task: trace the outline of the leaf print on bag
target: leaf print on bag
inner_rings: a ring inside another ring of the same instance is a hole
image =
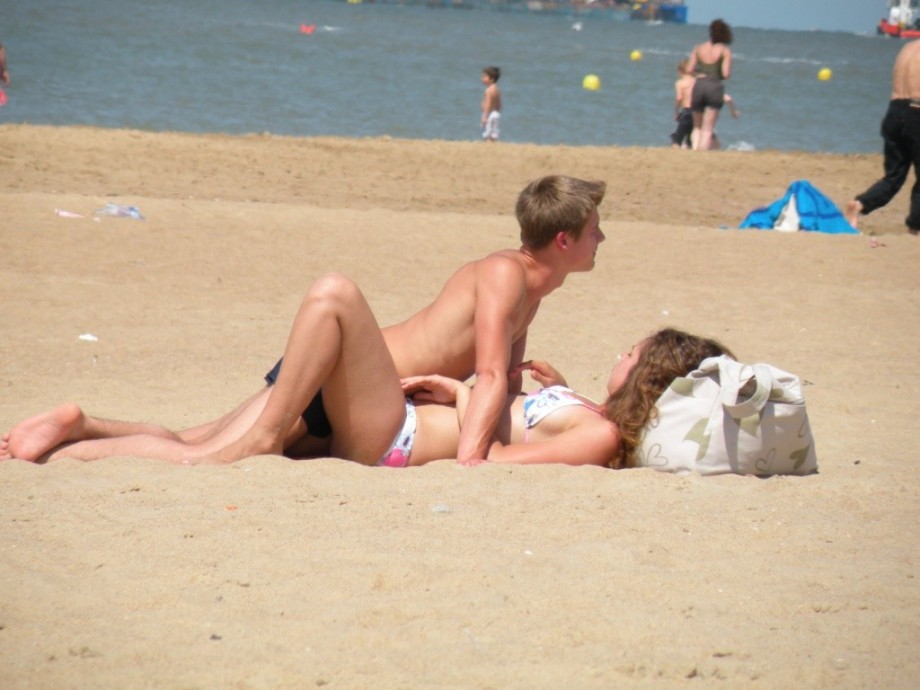
[[[694,388],[694,384],[693,380],[686,378],[675,378],[668,388],[675,393],[687,397],[693,397]]]
[[[700,418],[690,429],[684,437],[684,441],[690,441],[699,445],[696,458],[697,463],[706,455],[710,443],[711,435],[707,430],[708,418]]]

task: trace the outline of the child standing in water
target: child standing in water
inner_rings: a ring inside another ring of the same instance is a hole
[[[481,80],[485,88],[481,104],[481,118],[482,138],[487,141],[496,142],[499,137],[501,102],[501,92],[497,84],[501,74],[500,68],[496,66],[489,66],[482,71]]]
[[[696,78],[686,69],[690,59],[685,58],[678,63],[678,78],[675,82],[675,93],[674,114],[677,125],[675,130],[670,136],[673,148],[690,148],[690,140],[693,127],[692,113],[690,108],[692,93]]]

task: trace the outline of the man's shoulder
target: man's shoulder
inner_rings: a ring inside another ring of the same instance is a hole
[[[501,250],[492,253],[472,263],[473,273],[475,282],[499,286],[517,285],[526,283],[527,271],[527,264],[521,251],[517,250]]]
[[[519,250],[511,249],[505,249],[493,252],[473,262],[479,267],[488,270],[525,270],[525,262],[523,253]]]

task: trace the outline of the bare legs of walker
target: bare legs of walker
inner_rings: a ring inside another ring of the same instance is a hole
[[[691,136],[694,150],[712,150],[712,145],[715,125],[719,114],[719,109],[706,107],[702,113],[694,113],[694,132]],[[699,124],[697,128],[697,121]]]

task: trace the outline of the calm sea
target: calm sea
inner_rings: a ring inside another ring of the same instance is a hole
[[[543,144],[667,146],[672,127],[673,84],[677,61],[706,36],[706,26],[657,24],[514,13],[314,0],[18,0],[6,3],[0,18],[0,38],[6,46],[11,77],[8,105],[0,109],[1,123],[73,124],[198,132],[269,132],[286,135],[392,136],[402,138],[470,140],[479,138],[480,71],[489,63],[501,66],[504,101],[502,140]],[[717,130],[725,146],[746,149],[789,149],[830,152],[878,152],[882,146],[878,131],[889,93],[891,64],[901,43],[873,35],[869,26],[865,35],[736,29],[734,75],[728,87],[743,114],[735,121],[723,112]],[[596,92],[582,89],[582,79],[596,73],[603,86]],[[829,82],[816,79],[822,66],[833,70]],[[312,34],[300,32],[301,24],[316,25]],[[632,51],[641,51],[642,60],[630,60]]]

